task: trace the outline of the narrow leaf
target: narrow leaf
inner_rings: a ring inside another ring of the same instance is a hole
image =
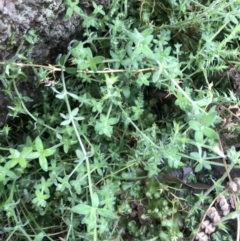
[[[19,164],[22,168],[26,168],[27,164],[26,160],[24,159],[26,158],[20,157],[18,163],[19,161]]]
[[[35,146],[37,151],[41,153],[43,150],[43,144],[39,136],[35,139]]]
[[[77,205],[73,207],[72,206],[72,210],[71,208],[72,212],[77,213],[82,215],[86,215],[90,213],[92,208],[91,206],[84,204],[79,204]]]
[[[93,193],[92,198],[92,206],[96,208],[99,206],[99,198],[97,194],[98,193]]]
[[[65,120],[59,124],[61,125],[65,126],[63,125],[69,125],[71,121],[70,119],[66,119],[68,120]]]
[[[202,125],[205,127],[209,127],[213,122],[216,116],[216,112],[212,112],[203,117],[202,121]]]
[[[69,67],[65,69],[66,73],[71,74],[76,74],[77,72],[77,68],[71,67]]]
[[[215,139],[213,140],[219,139],[219,136],[217,132],[216,132],[212,129],[208,127],[207,127],[205,128],[204,128],[203,132],[205,136],[211,139]]]
[[[39,232],[41,233],[38,233],[35,237],[33,241],[42,241],[43,237],[44,239],[45,234],[43,232]]]
[[[108,121],[109,126],[110,125],[113,125],[117,123],[118,123],[119,119],[117,118],[110,118]]]
[[[48,148],[50,149],[45,149],[42,154],[46,157],[53,155],[55,153],[55,149],[54,149]]]
[[[48,170],[48,163],[46,157],[44,155],[40,155],[39,159],[39,163],[42,169],[47,172]]]

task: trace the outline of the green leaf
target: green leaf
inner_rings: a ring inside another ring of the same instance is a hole
[[[72,207],[71,211],[75,213],[81,214],[82,215],[86,215],[90,213],[92,208],[91,206],[84,204],[79,204],[77,205],[73,207]]]
[[[15,173],[9,170],[5,169],[5,174],[9,177],[13,179],[16,179],[17,177]]]
[[[79,108],[76,108],[72,110],[71,115],[73,117],[77,115],[79,111]]]
[[[201,171],[203,167],[202,163],[198,163],[196,167],[195,168],[195,172],[197,172]]]
[[[74,117],[74,120],[78,121],[86,119],[84,117],[80,116],[76,117]]]
[[[19,165],[23,168],[26,168],[27,164],[27,163],[24,157],[21,156],[18,161]]]
[[[84,160],[86,158],[84,154],[81,150],[78,149],[75,151],[78,158]]]
[[[139,86],[140,86],[144,85],[149,86],[149,79],[151,75],[151,73],[149,73],[143,74],[141,71],[138,76],[138,77],[137,81],[136,81]]]
[[[108,122],[109,125],[113,125],[117,123],[118,123],[119,119],[117,118],[109,118],[107,122]]]
[[[48,163],[46,157],[44,155],[40,155],[39,158],[39,163],[42,169],[47,172],[48,170]]]
[[[77,100],[79,100],[79,96],[75,94],[68,92],[68,95]]]
[[[105,15],[105,12],[103,10],[103,6],[101,5],[97,5],[94,1],[92,2],[94,9],[94,13],[97,13],[95,14],[99,13],[103,15]]]
[[[150,36],[154,36],[150,34],[153,32],[153,28],[148,28],[146,29],[141,33],[142,35],[142,36],[146,37]]]
[[[45,233],[41,232],[39,233],[35,236],[35,237],[33,241],[42,241],[45,236]]]
[[[76,74],[77,72],[77,68],[71,67],[69,67],[65,69],[66,73],[71,74]]]
[[[9,151],[9,152],[12,154],[7,157],[10,158],[14,159],[20,157],[21,154],[18,150],[10,148]]]
[[[202,144],[204,143],[203,134],[203,132],[201,131],[196,131],[194,135],[195,139],[196,142]]]
[[[92,198],[92,205],[95,209],[96,208],[99,206],[99,198],[97,194],[98,193],[93,193]]]
[[[99,215],[103,216],[103,217],[112,219],[116,218],[115,214],[110,210],[104,208],[101,208],[97,209]]]
[[[25,156],[32,152],[32,149],[34,148],[30,147],[24,147],[21,153],[21,156]]]
[[[7,166],[7,163],[4,167],[0,166],[0,182],[4,181],[5,177],[7,176],[13,179],[16,179],[17,177],[14,172],[10,171]]]
[[[61,94],[57,94],[56,97],[56,98],[60,99],[64,99],[65,98],[65,94],[63,93],[59,93]]]
[[[66,18],[70,19],[73,13],[73,9],[71,8],[67,8],[66,17]]]
[[[68,119],[63,121],[59,124],[65,126],[70,124],[72,122],[70,121],[72,120]]]
[[[195,101],[195,105],[196,104],[201,107],[203,107],[208,106],[211,102],[212,104],[212,99],[210,98],[205,98]]]
[[[203,167],[209,170],[211,170],[212,169],[210,164],[206,162],[204,162],[203,165]]]
[[[36,149],[40,154],[43,150],[43,144],[39,136],[35,139],[35,147]]]
[[[82,11],[80,7],[76,6],[74,6],[74,12],[78,14],[79,15],[83,14],[82,13]]]
[[[157,83],[159,81],[161,73],[162,73],[162,69],[160,68],[158,69],[153,73],[152,80],[153,83]]]
[[[192,120],[188,122],[190,123],[189,124],[190,128],[191,128],[196,131],[200,131],[202,128],[202,124],[197,121],[193,120]]]
[[[108,137],[110,138],[113,132],[113,128],[111,126],[107,126],[103,128],[101,132],[98,133],[100,134],[104,134]]]
[[[142,52],[146,57],[150,59],[154,59],[154,55],[152,51],[147,45],[143,45],[142,48]]]
[[[55,149],[48,148],[50,149],[46,149],[41,153],[46,157],[53,155],[55,153]]]
[[[124,94],[125,98],[129,98],[130,94],[130,89],[129,85],[124,85],[122,88],[123,96]]]
[[[238,25],[239,23],[238,19],[233,15],[230,15],[230,21],[235,24]]]
[[[201,157],[199,153],[200,152],[191,152],[190,154],[191,158],[192,156],[194,160],[199,160]]]
[[[8,163],[10,168],[12,168],[18,164],[18,158],[14,158],[16,159],[11,159]]]
[[[26,155],[25,156],[26,159],[30,159],[30,160],[38,158],[40,154],[37,152],[34,152],[30,153]]]
[[[208,127],[205,127],[203,131],[204,135],[209,138],[214,140],[219,139],[219,136],[217,132],[216,132],[212,129]]]
[[[202,121],[202,125],[205,127],[206,127],[210,126],[213,122],[216,116],[216,112],[212,112],[203,117]]]

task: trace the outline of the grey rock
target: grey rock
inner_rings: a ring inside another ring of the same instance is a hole
[[[64,4],[64,0],[0,0],[0,62],[11,58],[16,55],[16,51],[24,39],[25,34],[31,30],[35,30],[38,40],[28,57],[30,57],[35,64],[54,64],[54,61],[60,53],[66,51],[68,43],[76,36],[80,41],[82,37],[81,17],[74,13],[70,19],[65,18],[66,10],[66,5]],[[0,120],[0,126],[3,124],[6,118],[7,108],[6,103],[8,103],[7,98],[3,93],[4,88],[0,86],[0,102],[2,102]],[[81,5],[80,6],[86,14],[91,11],[92,1],[88,0],[80,1]],[[110,0],[94,0],[98,4],[107,5]],[[32,94],[31,83],[29,83],[28,86],[29,93],[23,94],[28,96]],[[28,49],[29,44],[24,42],[22,49],[23,52]],[[32,77],[33,73],[28,68],[27,73]],[[37,91],[36,94],[36,99],[39,99]],[[0,70],[2,69],[0,65]]]

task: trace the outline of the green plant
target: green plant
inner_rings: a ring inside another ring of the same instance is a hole
[[[82,16],[85,41],[72,40],[68,45],[67,54],[60,56],[56,63],[46,66],[32,64],[26,53],[32,49],[24,50],[21,44],[14,58],[3,62],[3,72],[0,77],[7,97],[11,103],[10,115],[15,118],[3,127],[0,134],[6,138],[1,138],[0,155],[0,174],[1,186],[0,211],[3,218],[0,223],[5,240],[55,240],[59,238],[67,240],[172,240],[189,237],[200,222],[200,217],[203,211],[199,208],[203,203],[209,204],[214,197],[209,193],[214,190],[219,193],[222,180],[214,176],[214,167],[226,165],[215,161],[220,158],[228,158],[231,164],[228,170],[239,166],[239,151],[230,146],[221,147],[220,143],[228,131],[230,123],[226,118],[226,125],[222,124],[228,110],[233,114],[231,120],[235,125],[239,121],[237,112],[229,107],[239,105],[239,101],[226,74],[219,83],[219,73],[229,67],[222,58],[238,60],[238,44],[239,32],[238,7],[239,1],[179,1],[137,1],[115,0],[104,9],[93,2],[93,12],[87,15],[79,8],[79,1],[68,0],[66,17],[71,17],[73,13]],[[163,183],[160,178],[162,174],[188,166],[194,166],[193,180],[197,180],[196,172],[200,173],[207,172],[217,183],[204,193],[193,195],[195,190],[185,195],[185,190],[179,183],[167,181]],[[18,83],[26,79],[24,67],[33,67],[37,83],[42,93],[42,99],[34,109],[30,110],[27,106],[29,99],[22,95]],[[26,41],[31,44],[37,41],[36,32],[32,31],[26,35]],[[228,225],[219,231],[224,237],[230,237]],[[240,132],[235,126],[231,131],[235,139]],[[22,132],[15,132],[17,125]],[[219,106],[226,107],[221,112]],[[231,89],[230,94],[225,88]],[[41,82],[47,85],[42,87]]]

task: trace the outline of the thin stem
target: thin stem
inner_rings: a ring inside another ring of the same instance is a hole
[[[89,186],[90,196],[90,197],[92,201],[93,192],[92,188],[91,173],[89,161],[89,159],[87,155],[87,153],[84,146],[78,131],[78,129],[76,125],[76,123],[74,119],[71,119],[71,122],[73,126],[75,132],[80,146],[84,156],[86,158],[86,162],[88,177]],[[65,100],[67,107],[67,109],[70,116],[71,113],[71,109],[69,101],[67,95],[68,92],[67,91],[65,82],[64,71],[61,72],[61,77],[63,86],[63,90],[65,95]],[[75,170],[81,165],[81,161],[76,167],[74,170]]]

